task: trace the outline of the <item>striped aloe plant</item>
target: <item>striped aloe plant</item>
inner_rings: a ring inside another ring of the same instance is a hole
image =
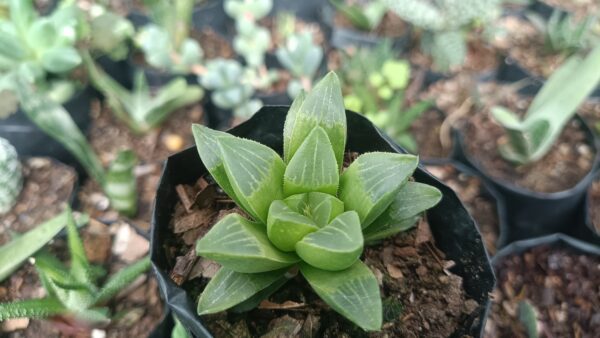
[[[380,330],[382,323],[382,304],[377,280],[372,272],[360,259],[364,245],[411,228],[423,211],[437,204],[442,195],[436,188],[409,180],[418,163],[417,156],[381,152],[360,155],[346,170],[342,168],[347,129],[345,113],[339,80],[334,73],[329,73],[309,94],[301,93],[290,107],[284,129],[284,158],[267,146],[198,125],[192,126],[200,157],[210,173],[227,194],[249,215],[250,220],[236,214],[225,216],[196,244],[196,252],[221,264],[221,268],[208,284],[199,299],[198,311],[202,316],[232,308],[248,310],[283,285],[297,267],[316,293],[336,311],[367,331]]]

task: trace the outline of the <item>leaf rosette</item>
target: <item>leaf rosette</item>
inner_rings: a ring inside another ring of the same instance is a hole
[[[237,214],[230,214],[219,221],[196,244],[196,254],[217,261],[222,267],[209,283],[200,297],[198,311],[201,315],[222,311],[233,307],[249,309],[283,285],[297,266],[316,293],[335,310],[365,330],[371,331],[380,330],[382,323],[381,297],[377,280],[371,271],[360,259],[365,245],[413,227],[421,213],[441,200],[441,194],[436,188],[409,180],[418,164],[418,158],[412,155],[378,152],[362,154],[345,169],[343,163],[347,134],[346,118],[339,81],[335,73],[329,73],[309,94],[301,93],[289,109],[284,128],[284,158],[267,146],[198,125],[192,126],[198,152],[208,171],[225,192],[249,215],[249,219]]]

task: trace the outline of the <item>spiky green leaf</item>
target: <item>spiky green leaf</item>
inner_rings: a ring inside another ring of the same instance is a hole
[[[357,261],[363,249],[363,236],[360,221],[357,213],[353,211],[348,211],[338,216],[328,225],[318,230],[307,235],[300,241],[296,245],[296,253],[307,263],[318,268],[331,271],[339,271],[347,268]]]
[[[220,312],[230,308],[247,300],[264,289],[276,282],[285,275],[286,269],[257,273],[241,273],[222,267],[207,285],[198,302],[198,314],[202,315]]]
[[[382,323],[382,306],[378,284],[377,280],[369,268],[362,261],[358,261],[346,270],[332,272],[319,269],[306,264],[301,264],[301,272],[318,295],[329,305],[336,311],[353,322],[364,330],[371,331],[375,331],[380,330]]]
[[[347,168],[340,178],[339,198],[344,202],[346,210],[354,210],[358,213],[363,228],[367,227],[388,208],[401,188],[412,174],[418,165],[418,158],[412,155],[375,152],[361,155]]]
[[[230,214],[217,223],[207,234],[196,243],[196,253],[201,256],[215,260],[223,266],[234,271],[244,273],[257,273],[275,270],[290,266],[298,262],[299,258],[294,254],[282,252],[269,241],[263,224],[252,222],[237,214]]]
[[[26,300],[9,303],[0,303],[0,322],[14,318],[44,318],[65,313],[69,311],[55,298],[44,298],[42,299]]]
[[[112,276],[109,279],[99,291],[96,295],[95,304],[101,304],[108,300],[124,288],[131,284],[134,280],[149,269],[151,265],[149,257],[145,257],[134,263],[120,270]]]
[[[312,130],[299,148],[289,162],[285,171],[283,183],[283,189],[286,196],[303,193],[314,192],[321,192],[336,196],[339,182],[339,170],[337,164],[335,155],[328,137],[325,131],[321,127],[317,127]]]
[[[284,157],[287,163],[290,161],[314,127],[319,126],[323,128],[327,134],[331,143],[338,164],[338,168],[342,168],[343,157],[346,140],[346,119],[344,106],[339,79],[335,73],[329,72],[321,81],[317,83],[312,91],[306,95],[299,95],[294,102],[288,113],[284,127]]]

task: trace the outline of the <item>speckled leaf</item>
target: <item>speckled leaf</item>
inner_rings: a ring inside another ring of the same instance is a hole
[[[367,227],[388,208],[401,188],[412,174],[418,165],[418,158],[412,155],[377,152],[362,154],[347,168],[340,178],[339,198],[344,202],[346,210],[355,210],[359,215],[363,229]]]
[[[353,322],[360,327],[368,331],[376,331],[381,329],[382,321],[382,306],[378,283],[376,278],[368,267],[360,261],[358,261],[346,270],[332,272],[319,269],[306,264],[301,264],[301,272],[318,295],[329,305],[336,311]]]
[[[237,214],[230,214],[221,220],[202,238],[196,244],[196,254],[216,261],[223,266],[234,271],[244,273],[256,273],[277,270],[299,262],[299,258],[294,254],[282,252],[269,241],[263,224],[252,222]]]
[[[223,311],[243,302],[280,279],[286,273],[286,269],[272,271],[259,273],[241,273],[222,267],[215,275],[208,284],[201,295],[198,304],[198,314],[203,315]]]
[[[330,72],[318,83],[315,86],[311,92],[305,95],[302,94],[297,97],[289,111],[284,126],[284,159],[289,162],[314,127],[319,126],[323,128],[327,134],[331,143],[337,162],[339,169],[342,165],[346,139],[346,132],[347,126],[344,106],[339,79],[335,73]]]
[[[339,181],[339,170],[337,164],[335,155],[328,137],[324,130],[320,126],[313,129],[289,162],[285,171],[283,184],[284,194],[288,196],[296,194],[311,192],[321,192],[333,195],[337,193]]]
[[[363,249],[363,237],[360,222],[357,213],[353,211],[348,211],[338,216],[328,225],[315,232],[309,234],[296,244],[296,252],[305,262],[315,267],[326,270],[335,271],[346,269],[358,260]]]

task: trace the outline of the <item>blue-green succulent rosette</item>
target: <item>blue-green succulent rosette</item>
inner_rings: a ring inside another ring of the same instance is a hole
[[[413,227],[423,212],[437,204],[443,195],[435,187],[409,180],[418,165],[418,156],[381,152],[363,153],[347,167],[343,168],[347,128],[345,111],[339,81],[335,73],[328,73],[309,94],[301,93],[290,107],[284,126],[284,158],[263,144],[197,125],[193,129],[199,155],[212,177],[250,218],[233,213],[220,220],[196,245],[197,254],[217,262],[222,266],[206,287],[199,299],[198,312],[201,316],[233,308],[250,309],[281,287],[298,269],[316,293],[336,311],[366,331],[379,331],[382,324],[382,304],[378,281],[368,266],[359,259],[365,246]]]

